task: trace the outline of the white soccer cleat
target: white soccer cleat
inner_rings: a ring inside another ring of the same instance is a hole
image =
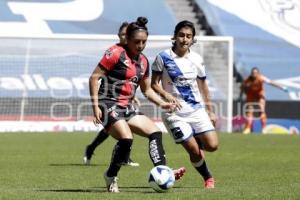
[[[130,162],[129,160],[129,162],[125,164],[125,165],[133,167],[139,167],[140,166],[139,163],[135,162]]]
[[[134,161],[130,158],[129,158],[127,163],[124,163],[125,166],[138,167],[140,166],[139,163],[138,163]]]
[[[106,175],[106,171],[104,174],[104,178],[106,183],[107,190],[108,192],[117,193],[119,192],[118,184],[117,183],[118,179],[115,175],[115,177],[109,177]]]
[[[86,147],[85,153],[84,151],[83,163],[86,165],[90,165],[91,164],[91,160],[93,153],[93,151],[89,145]]]
[[[83,161],[84,164],[86,165],[90,165],[91,164],[91,160],[86,157],[88,156],[84,156]]]

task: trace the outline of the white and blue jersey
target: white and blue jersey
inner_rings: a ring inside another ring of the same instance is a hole
[[[163,113],[162,117],[167,129],[172,135],[176,143],[181,143],[188,140],[192,137],[197,135],[215,130],[205,109],[205,103],[202,98],[197,82],[197,79],[206,79],[206,75],[202,57],[198,54],[192,51],[191,51],[186,55],[182,57],[177,56],[171,49],[167,49],[167,50],[160,52],[157,56],[152,66],[153,73],[161,73],[161,80],[163,89],[174,96],[178,99],[182,107],[181,109],[171,113]]]
[[[177,110],[178,114],[183,112],[188,113],[193,112],[195,109],[203,107],[204,109],[204,103],[201,95],[198,88],[197,82],[197,78],[202,79],[206,78],[205,68],[203,64],[203,60],[201,56],[195,52],[191,51],[186,55],[182,57],[177,56],[171,49],[167,49],[167,50],[160,52],[157,56],[152,66],[152,71],[155,73],[162,73],[162,77],[161,79],[164,90],[176,97],[180,102],[182,109],[178,111]]]

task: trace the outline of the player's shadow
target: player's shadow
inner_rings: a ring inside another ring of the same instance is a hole
[[[64,193],[93,193],[106,192],[106,188],[104,187],[96,189],[52,189],[38,190],[36,191],[45,192],[49,192],[62,193],[66,192]]]
[[[91,164],[87,165],[78,163],[51,163],[53,164],[49,164],[49,166],[59,167],[72,166],[82,167],[82,166],[86,167],[101,166],[107,166],[107,164]]]
[[[53,189],[37,190],[37,191],[41,192],[45,192],[64,193],[106,193],[107,191],[106,187],[91,187],[93,188],[85,189]],[[151,187],[147,186],[128,186],[126,187],[120,187],[120,191],[123,193],[134,193],[153,194],[157,194]],[[173,190],[178,190],[178,192],[182,192],[180,191],[183,190],[193,188],[199,188],[197,187],[178,187],[176,186],[171,189]]]
[[[36,191],[43,192],[47,192],[64,193],[106,193],[107,191],[106,187],[92,187],[94,188],[84,189],[52,189],[38,190]],[[151,193],[155,192],[149,187],[146,187],[140,186],[138,187],[124,187],[120,188],[121,192],[124,193]]]

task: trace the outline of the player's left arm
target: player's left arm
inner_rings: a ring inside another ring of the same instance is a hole
[[[264,76],[262,76],[264,82],[268,84],[278,88],[286,92],[288,92],[288,88],[286,86],[282,86],[274,81],[273,81],[268,78]]]
[[[208,87],[208,85],[206,79],[203,79],[197,78],[197,83],[199,90],[202,95],[203,100],[204,100],[207,112],[214,126],[215,126],[216,122],[217,119],[215,113],[214,115],[213,108],[210,93]]]
[[[216,122],[216,116],[213,111],[213,106],[211,100],[210,92],[209,91],[207,82],[206,77],[205,66],[203,62],[203,58],[200,55],[199,59],[198,57],[200,65],[196,65],[197,67],[197,76],[196,80],[197,82],[198,88],[201,94],[206,107],[206,110],[210,118],[210,119],[214,126],[215,126]]]
[[[175,104],[167,102],[166,102],[160,98],[160,97],[151,87],[151,81],[149,77],[146,77],[140,81],[140,87],[142,92],[147,99],[159,106],[170,111],[176,110],[175,109]]]

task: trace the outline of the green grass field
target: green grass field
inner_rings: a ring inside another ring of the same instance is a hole
[[[203,189],[203,182],[189,162],[187,155],[180,145],[175,145],[169,135],[164,135],[164,142],[169,166],[174,168],[184,166],[188,169],[184,178],[176,183],[174,188],[168,193],[155,193],[149,186],[147,182],[148,172],[152,166],[147,151],[148,141],[138,136],[135,137],[131,158],[139,162],[141,166],[137,168],[129,167],[123,167],[119,174],[119,186],[122,193],[116,194],[107,193],[104,185],[103,174],[109,164],[112,147],[115,142],[111,137],[97,149],[93,158],[93,165],[89,166],[82,165],[82,157],[85,146],[96,135],[92,133],[85,134],[79,133],[12,133],[6,134],[0,133],[0,200],[25,199],[31,200],[40,199],[61,199],[65,200],[72,199],[123,199],[155,199],[202,199],[209,200],[224,199],[228,200],[235,199],[300,199],[300,136],[258,135],[220,134],[220,148],[216,153],[206,153],[208,164],[216,180],[216,189],[207,191]]]

